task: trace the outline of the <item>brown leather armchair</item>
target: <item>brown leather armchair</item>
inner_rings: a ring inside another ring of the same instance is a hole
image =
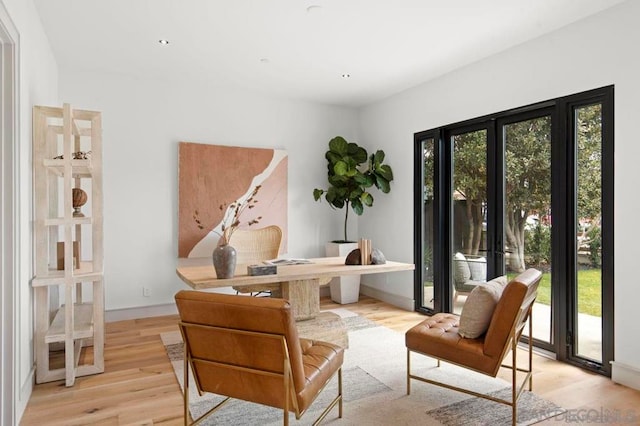
[[[185,424],[189,424],[189,380],[188,369],[192,369],[198,391],[227,396],[224,400],[191,424],[197,423],[217,410],[231,398],[235,398],[283,409],[284,426],[288,424],[290,410],[299,419],[334,375],[338,373],[338,394],[313,424],[318,424],[337,403],[339,408],[339,417],[342,418],[342,377],[343,349],[330,343],[299,338],[289,302],[283,299],[269,298],[258,298],[193,291],[179,291],[175,297],[181,319],[180,328],[185,345],[184,410]]]
[[[520,368],[517,364],[517,345],[527,320],[529,321],[529,336],[533,335],[531,315],[532,307],[537,295],[537,288],[542,276],[541,272],[535,269],[528,269],[510,281],[504,289],[492,315],[488,330],[481,337],[470,339],[461,337],[458,333],[460,316],[448,313],[439,313],[425,320],[408,331],[405,336],[407,351],[407,394],[410,394],[410,380],[414,379],[512,406],[512,421],[514,425],[517,418],[517,400],[528,381],[528,390],[532,390],[532,345],[530,339],[528,347],[528,368]],[[444,383],[438,382],[412,374],[410,367],[411,351],[438,359],[438,367],[443,360],[493,377],[497,375],[500,367],[510,368],[512,372],[512,400],[501,399]],[[512,355],[511,365],[505,365],[501,363],[510,350]],[[517,372],[522,372],[526,375],[518,387]]]

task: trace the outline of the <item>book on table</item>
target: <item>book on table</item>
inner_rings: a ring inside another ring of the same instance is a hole
[[[263,261],[264,264],[269,265],[283,266],[288,265],[309,264],[314,263],[309,260],[301,258],[277,258],[279,259],[274,259]]]

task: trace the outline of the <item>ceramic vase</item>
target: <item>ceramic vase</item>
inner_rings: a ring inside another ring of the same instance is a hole
[[[215,271],[218,279],[233,278],[235,272],[237,255],[236,250],[228,244],[223,244],[216,247],[213,252],[212,257]]]

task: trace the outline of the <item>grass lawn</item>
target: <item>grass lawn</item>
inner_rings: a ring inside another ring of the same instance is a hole
[[[578,285],[579,291],[578,304],[579,312],[594,316],[601,317],[601,273],[600,269],[578,270]],[[551,298],[551,286],[550,273],[546,271],[543,275],[538,288],[538,295],[535,302],[549,305]],[[516,276],[516,273],[509,273],[507,276],[509,280]],[[425,287],[433,286],[433,282],[425,282]]]
[[[578,270],[578,304],[579,312],[599,317],[601,316],[601,273],[600,269]],[[551,298],[551,287],[550,272],[544,273],[538,288],[538,294],[536,302],[549,305]],[[507,278],[512,279],[516,274],[509,273]]]

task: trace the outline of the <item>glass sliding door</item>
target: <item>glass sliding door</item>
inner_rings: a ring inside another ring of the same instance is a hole
[[[509,279],[530,267],[540,269],[544,274],[538,290],[538,295],[533,312],[533,338],[551,345],[552,341],[551,240],[552,214],[551,209],[551,115],[545,115],[538,117],[507,123],[502,126],[502,135],[504,143],[504,248],[504,269]],[[524,334],[529,333],[526,326]]]
[[[575,268],[576,283],[575,290],[572,295],[577,311],[574,319],[576,338],[574,350],[576,356],[602,363],[602,255],[601,251],[602,185],[601,163],[602,159],[602,104],[575,107],[574,112],[574,132],[576,152],[576,205],[577,231],[575,243],[575,256],[577,260]]]
[[[453,306],[453,313],[460,313],[467,296],[475,286],[486,281],[487,277],[486,242],[487,172],[487,129],[482,129],[468,132],[450,135],[449,140],[452,146],[452,169],[453,183],[450,195],[452,218],[452,246],[451,259]]]

